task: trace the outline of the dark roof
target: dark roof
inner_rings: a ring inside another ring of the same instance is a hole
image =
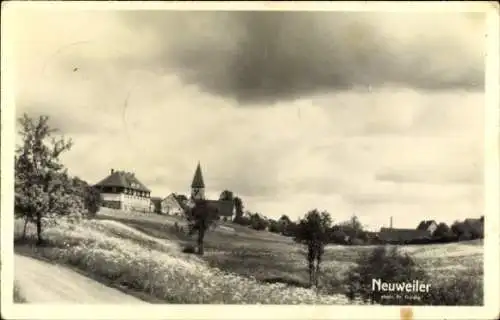
[[[135,177],[135,174],[129,172],[121,171],[112,171],[112,173],[104,179],[95,185],[102,187],[104,186],[109,187],[121,187],[128,188],[140,191],[149,192],[151,191]]]
[[[213,210],[216,210],[217,214],[221,216],[232,216],[233,214],[233,205],[234,207],[233,201],[227,200],[206,200],[207,206]]]
[[[181,204],[188,200],[188,199],[185,195],[181,194],[177,194],[173,193],[173,195],[177,201],[178,202]]]
[[[198,163],[195,173],[192,183],[191,187],[194,188],[203,188],[205,187],[203,179],[201,170],[200,163]]]
[[[435,220],[426,220],[422,221],[418,226],[417,229],[420,230],[427,230],[432,223],[436,223],[437,224]]]
[[[431,237],[430,236],[429,232],[426,230],[411,229],[407,229],[381,228],[381,229],[378,235],[380,239],[385,240],[409,240],[419,238]]]
[[[472,219],[468,218],[470,219],[465,219],[464,222],[465,224],[470,226],[479,230],[484,230],[484,222],[479,219]]]

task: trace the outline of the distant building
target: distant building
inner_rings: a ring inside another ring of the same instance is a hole
[[[137,211],[146,212],[150,211],[151,206],[150,191],[147,187],[138,180],[134,173],[122,171],[116,171],[112,168],[109,175],[94,186],[100,191],[103,202],[101,206],[110,208],[128,211]]]
[[[438,225],[435,220],[424,220],[418,225],[417,229],[420,230],[424,230],[429,232],[431,236],[433,235],[436,230],[438,226]]]
[[[182,215],[185,213],[188,199],[184,195],[180,195],[173,193],[170,194],[170,195],[165,198],[161,200],[160,209],[160,213],[170,215]]]
[[[191,187],[191,196],[187,203],[188,206],[193,206],[196,201],[205,201],[209,210],[213,210],[217,213],[220,218],[232,218],[234,209],[234,204],[232,200],[209,200],[205,198],[205,185],[201,169],[200,163],[198,163],[192,182]]]
[[[430,232],[426,230],[410,229],[383,228],[382,227],[380,231],[377,238],[385,242],[396,242],[400,243],[413,240],[430,238],[431,236]]]

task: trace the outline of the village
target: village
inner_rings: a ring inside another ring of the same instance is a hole
[[[151,190],[147,187],[131,172],[111,169],[109,175],[95,185],[101,195],[103,207],[129,212],[163,215],[176,217],[183,220],[188,210],[193,207],[196,200],[203,200],[218,213],[219,219],[225,222],[238,222],[236,218],[237,214],[234,200],[231,195],[227,198],[221,197],[227,190],[222,193],[220,199],[205,199],[205,184],[200,163],[198,162],[191,184],[189,197],[182,193],[171,193],[164,197],[151,197]],[[484,217],[476,218],[469,218],[450,227],[443,223],[433,220],[423,220],[414,228],[398,228],[393,226],[393,217],[389,217],[389,227],[382,226],[379,231],[363,231],[361,236],[358,230],[353,232],[354,227],[350,227],[348,222],[343,225],[352,232],[342,232],[340,226],[333,226],[332,239],[335,243],[350,244],[385,243],[406,244],[417,244],[432,243],[434,238],[438,237],[440,242],[448,242],[479,239],[484,236]],[[262,214],[246,211],[241,214],[240,220],[246,221],[249,226],[252,220],[258,225],[255,229],[287,235],[288,225],[293,224],[289,216],[283,215],[278,220],[269,218]],[[354,216],[353,224],[359,224]]]

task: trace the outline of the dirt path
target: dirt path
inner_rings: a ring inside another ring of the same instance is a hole
[[[147,303],[143,301],[97,282],[63,266],[52,264],[16,254],[14,261],[15,279],[20,288],[22,296],[26,299],[28,303],[87,303],[116,304]]]

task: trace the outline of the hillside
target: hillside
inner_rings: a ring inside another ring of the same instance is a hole
[[[283,236],[226,223],[207,234],[204,257],[182,253],[182,248],[187,244],[193,244],[194,240],[174,230],[173,225],[179,219],[154,215],[127,215],[119,216],[119,212],[104,212],[95,219],[75,224],[62,222],[45,230],[45,234],[49,242],[47,247],[36,250],[33,254],[64,264],[75,267],[97,279],[104,279],[106,283],[120,286],[145,295],[149,302],[186,303],[264,303],[291,304],[306,303],[345,304],[349,303],[344,294],[343,283],[346,271],[354,265],[359,255],[373,248],[369,246],[355,246],[327,245],[321,272],[319,294],[308,288],[308,278],[304,247]],[[478,281],[482,279],[483,246],[476,242],[402,247],[438,282],[451,277],[469,277]],[[20,233],[23,224],[19,220],[16,225],[16,234]],[[17,245],[15,250],[26,250],[26,246]],[[31,226],[29,232],[33,237],[34,231]],[[236,232],[228,232],[232,228]]]
[[[249,228],[230,223],[221,224],[236,229],[235,233],[222,232],[220,226],[206,235],[205,254],[202,258],[211,266],[241,275],[254,277],[260,281],[269,282],[282,282],[305,287],[309,284],[305,256],[305,247],[299,245],[287,237],[264,231],[256,231]],[[423,266],[437,277],[442,276],[442,272],[451,269],[476,275],[484,273],[478,262],[483,260],[483,247],[481,241],[467,241],[458,243],[400,246],[401,250],[409,253]],[[174,241],[181,246],[194,242],[194,238],[190,239],[183,235],[174,232],[171,227],[175,222],[184,223],[176,217],[155,215],[144,216],[132,214],[121,215],[119,211],[109,210],[99,217],[103,219],[111,219],[155,237],[168,240]],[[371,250],[373,246],[359,246],[327,245],[323,265],[323,278],[327,278],[331,282],[340,279],[361,253]]]

